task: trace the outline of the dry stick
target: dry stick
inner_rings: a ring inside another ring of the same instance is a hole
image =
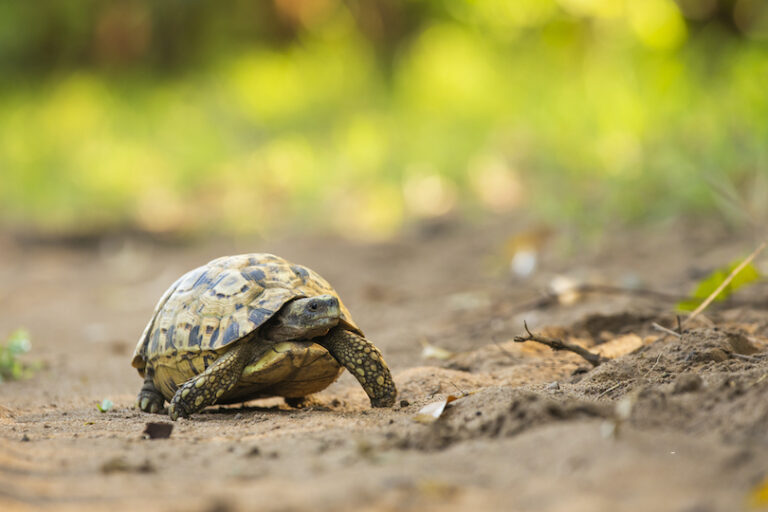
[[[620,381],[615,384],[602,392],[596,397],[596,399],[600,399],[600,398],[621,386],[623,384],[632,382],[635,379],[629,379],[626,381]]]
[[[548,346],[554,350],[565,350],[573,352],[577,354],[586,360],[595,367],[609,360],[597,354],[593,353],[577,345],[567,343],[559,339],[540,336],[532,334],[524,320],[524,325],[527,335],[525,336],[516,336],[513,341],[518,342],[534,341]]]
[[[661,331],[679,338],[681,337],[681,334],[673,330],[667,328],[661,325],[656,322],[652,322],[652,327],[657,330]]]
[[[683,327],[701,313],[722,291],[733,280],[735,276],[757,257],[768,245],[768,239],[759,245],[742,263],[737,266],[715,291],[710,294],[704,302],[691,313],[692,314],[681,323]]]
[[[659,353],[654,363],[651,367],[644,375],[644,377],[647,377],[655,368],[658,364],[661,358],[668,346],[661,351]]]

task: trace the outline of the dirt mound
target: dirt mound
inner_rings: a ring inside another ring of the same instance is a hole
[[[625,398],[633,402],[629,422],[636,427],[645,429],[654,428],[679,431],[694,435],[711,434],[733,442],[768,443],[768,402],[764,399],[768,391],[768,353],[763,352],[740,331],[707,328],[687,331],[679,338],[667,337],[600,367],[582,377],[572,388],[574,392],[590,396],[609,396],[614,400]]]
[[[763,399],[768,391],[768,354],[761,351],[755,338],[735,328],[725,330],[714,327],[687,330],[679,337],[668,335],[590,370],[578,366],[561,381],[535,384],[535,374],[544,358],[556,363],[563,355],[543,352],[537,357],[525,356],[521,349],[506,348],[495,345],[458,355],[448,364],[471,368],[471,372],[418,368],[408,371],[404,395],[413,396],[431,385],[429,397],[436,401],[450,394],[472,393],[449,404],[440,418],[432,424],[404,423],[390,437],[391,445],[402,449],[437,450],[470,439],[510,437],[546,423],[597,418],[626,423],[644,430],[655,429],[716,436],[726,441],[768,444],[768,402]],[[471,364],[491,354],[508,356],[508,368],[500,369],[494,364],[481,366]],[[517,385],[513,376],[530,369],[532,375],[525,386]],[[617,404],[623,401],[626,413],[616,413]],[[575,325],[572,331],[583,335],[582,325]],[[615,332],[626,332],[617,322]],[[430,400],[422,400],[411,405],[422,405]]]
[[[553,422],[570,420],[608,417],[612,414],[609,406],[590,401],[559,398],[554,398],[542,392],[527,391],[510,387],[494,387],[484,389],[450,403],[441,417],[433,423],[425,425],[416,423],[399,430],[396,439],[392,440],[392,446],[407,449],[430,450],[442,449],[457,442],[481,438],[489,438],[512,437],[532,428]]]

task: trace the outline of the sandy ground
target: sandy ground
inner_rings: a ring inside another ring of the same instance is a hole
[[[0,239],[0,338],[22,325],[30,331],[34,350],[25,358],[44,365],[31,379],[0,383],[0,510],[107,510],[236,511],[343,510],[668,511],[695,512],[757,510],[768,503],[763,487],[768,468],[768,286],[761,282],[708,311],[678,337],[653,330],[652,321],[675,327],[674,299],[616,292],[582,294],[566,305],[541,294],[556,276],[610,286],[633,286],[675,294],[685,293],[708,271],[745,256],[758,244],[749,236],[681,223],[607,235],[589,249],[561,233],[537,238],[523,221],[501,220],[469,227],[451,221],[412,229],[394,241],[376,244],[354,243],[331,237],[294,237],[276,240],[212,240],[192,245],[166,245],[116,237],[78,246],[21,242],[9,236]],[[267,250],[316,269],[336,287],[358,323],[379,347],[392,368],[400,394],[395,408],[373,410],[356,381],[346,374],[302,409],[291,409],[278,398],[251,402],[243,406],[215,407],[175,423],[170,439],[143,439],[146,422],[168,422],[167,416],[145,414],[132,407],[142,381],[129,363],[135,343],[161,293],[178,275],[219,255]],[[576,355],[511,340],[522,331],[523,319],[536,332],[576,342],[613,359],[594,368]],[[525,280],[508,272],[506,247],[528,237],[539,243],[539,268]],[[459,396],[433,424],[414,421],[421,407],[449,396]],[[453,352],[448,359],[423,358],[424,342]],[[107,397],[116,404],[104,414],[95,406]]]

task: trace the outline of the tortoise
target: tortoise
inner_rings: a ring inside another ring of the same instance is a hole
[[[169,401],[168,413],[172,420],[193,414],[212,404],[236,403],[264,397],[281,396],[290,404],[295,404],[308,395],[326,388],[347,368],[363,387],[373,407],[390,407],[395,403],[396,389],[390,371],[379,350],[367,340],[330,284],[316,272],[271,254],[255,253],[218,258],[181,276],[162,296],[135,349],[132,364],[145,380],[136,400],[138,407],[145,412],[156,413]]]

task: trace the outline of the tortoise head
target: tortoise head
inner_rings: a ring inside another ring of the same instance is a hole
[[[265,327],[264,334],[268,340],[281,341],[309,339],[324,335],[339,322],[341,312],[338,297],[328,294],[293,300],[281,308]]]

